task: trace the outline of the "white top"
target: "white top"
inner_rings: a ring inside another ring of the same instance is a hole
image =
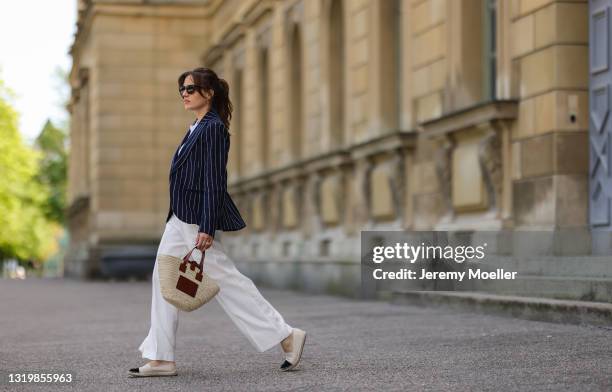
[[[189,135],[190,133],[196,128],[200,120],[197,120],[194,124],[190,125]],[[182,149],[185,144],[185,143],[179,148],[178,154],[179,156]],[[186,142],[189,137],[188,135],[188,137],[185,142]]]

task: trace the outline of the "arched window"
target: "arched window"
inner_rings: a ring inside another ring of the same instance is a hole
[[[341,147],[344,143],[345,115],[345,101],[344,97],[345,91],[345,65],[346,53],[345,55],[344,18],[343,4],[342,0],[331,0],[329,11],[329,18],[328,22],[329,26],[328,49],[328,66],[329,100],[331,143],[332,148]]]
[[[402,86],[401,61],[402,54],[401,25],[401,0],[388,0],[384,1],[373,2],[371,12],[376,19],[377,33],[373,35],[374,41],[371,41],[375,55],[371,60],[372,79],[372,105],[378,105],[372,109],[371,115],[376,119],[380,119],[380,123],[376,122],[376,127],[380,126],[383,132],[397,130],[400,126],[400,114]]]
[[[271,165],[269,154],[270,129],[269,112],[269,87],[270,79],[268,47],[261,47],[258,52],[259,90],[260,115],[260,130],[261,134],[260,141],[260,155],[259,157],[263,169],[269,168]]]
[[[303,76],[302,43],[301,30],[299,24],[295,23],[290,27],[290,51],[289,49],[290,57],[290,86],[291,92],[289,96],[290,100],[290,147],[294,159],[301,159],[304,155],[304,150],[303,125],[304,121],[303,114],[303,102],[302,98],[303,94]]]
[[[232,102],[234,109],[232,121],[233,129],[232,134],[231,149],[235,149],[234,155],[236,172],[238,177],[243,176],[244,172],[242,161],[242,156],[244,136],[242,126],[242,115],[244,106],[243,103],[243,72],[242,68],[235,68],[233,73],[234,93],[234,98]]]

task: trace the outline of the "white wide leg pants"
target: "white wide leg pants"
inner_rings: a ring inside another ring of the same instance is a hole
[[[252,281],[241,273],[227,255],[221,241],[223,231],[217,230],[212,246],[205,251],[204,271],[219,284],[220,292],[214,297],[229,317],[259,353],[264,352],[277,345],[292,332],[292,328],[279,313],[260,293]],[[151,326],[147,336],[139,347],[143,358],[171,361],[175,360],[176,335],[179,309],[165,300],[161,295],[157,261],[153,269],[152,283]],[[181,258],[194,247],[199,225],[182,222],[174,214],[167,223],[157,251],[158,254],[168,254]],[[202,253],[195,248],[190,258],[199,262]],[[206,311],[206,304],[196,311]]]

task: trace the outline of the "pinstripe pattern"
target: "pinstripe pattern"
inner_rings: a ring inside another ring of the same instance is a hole
[[[183,222],[199,225],[199,232],[204,232],[214,237],[215,230],[232,231],[239,230],[247,226],[227,191],[227,172],[226,168],[230,143],[230,137],[216,110],[212,107],[205,115],[192,132],[188,131],[173,157],[169,176],[170,206],[166,222],[171,218],[173,212]],[[180,145],[185,143],[179,155]]]

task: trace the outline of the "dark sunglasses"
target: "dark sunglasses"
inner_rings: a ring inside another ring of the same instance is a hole
[[[183,96],[183,92],[186,91],[190,95],[194,93],[197,89],[201,88],[201,86],[200,86],[192,84],[190,85],[188,85],[179,87],[179,93],[181,97]]]

